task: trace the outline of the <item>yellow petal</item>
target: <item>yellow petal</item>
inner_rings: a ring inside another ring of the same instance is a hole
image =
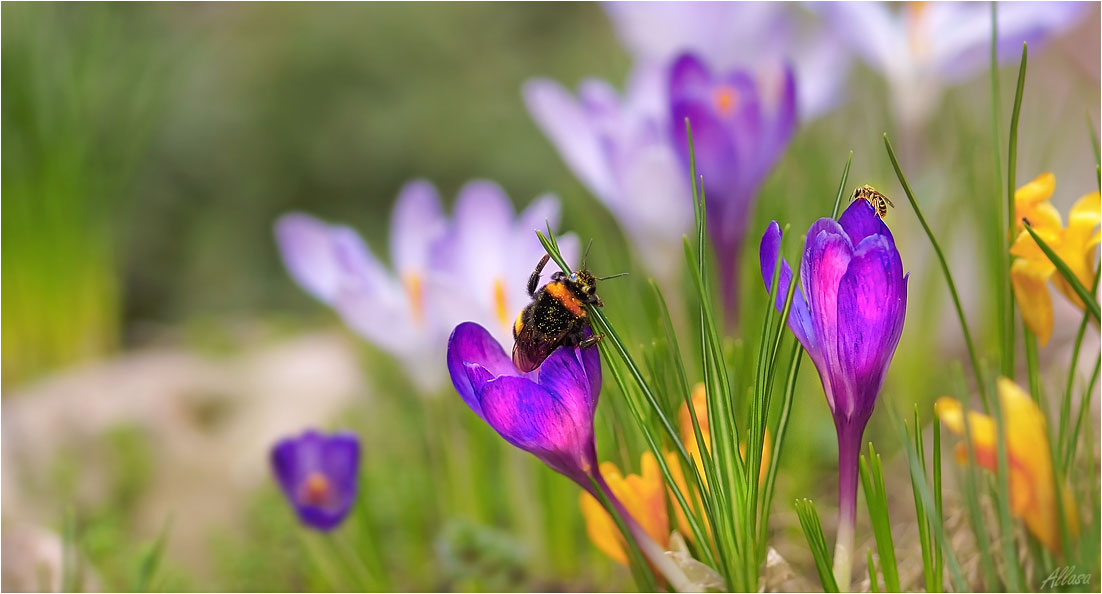
[[[1095,257],[1096,247],[1099,243],[1100,235],[1096,229],[1099,225],[1102,218],[1099,213],[1099,192],[1093,192],[1082,197],[1073,207],[1069,216],[1068,228],[1064,230],[1056,251],[1084,287],[1092,287],[1094,283]],[[1063,276],[1053,276],[1054,284],[1071,302],[1081,309],[1085,306]]]
[[[1054,267],[1046,260],[1042,262],[1018,258],[1011,266],[1011,281],[1015,299],[1019,306],[1024,323],[1038,338],[1041,346],[1045,346],[1050,339],[1053,327],[1053,311],[1052,298],[1045,283],[1053,276]]]
[[[612,493],[636,522],[659,544],[665,547],[669,539],[669,522],[666,508],[665,489],[660,470],[654,456],[648,452],[641,457],[641,475],[631,474],[624,476],[615,464],[608,462],[600,464],[601,472]],[[594,544],[603,552],[618,563],[627,564],[627,557],[620,532],[614,521],[598,500],[588,493],[582,492],[579,502],[586,523],[587,533]]]
[[[579,497],[579,503],[586,525],[586,531],[592,543],[608,557],[623,565],[627,565],[627,557],[622,544],[622,538],[618,528],[612,518],[597,499],[587,492],[583,491]]]
[[[690,411],[687,403],[682,403],[679,412],[679,427],[681,438],[688,452],[692,457],[698,469],[702,472],[702,460],[696,438]],[[704,383],[698,383],[694,387],[691,395],[693,410],[707,449],[710,453],[710,427],[707,412],[707,398],[706,389]]]
[[[998,395],[1005,421],[1006,446],[1010,473],[1009,484],[1012,513],[1023,521],[1036,538],[1052,551],[1060,551],[1060,540],[1057,502],[1044,414],[1033,399],[1010,379],[998,378]],[[977,464],[997,472],[996,444],[997,429],[993,420],[986,416],[969,412]],[[958,400],[942,397],[935,404],[935,411],[947,428],[956,433],[963,433],[963,410]],[[1073,537],[1078,534],[1077,513],[1069,490],[1062,485],[1060,495],[1070,533]],[[962,460],[962,447],[957,447],[957,459]]]
[[[1020,227],[1022,218],[1026,218],[1033,222],[1033,217],[1037,216],[1034,211],[1041,204],[1047,203],[1054,191],[1055,179],[1053,173],[1047,172],[1038,176],[1031,181],[1016,190],[1014,199],[1015,205],[1015,219]]]
[[[1010,247],[1009,252],[1013,256],[1039,263],[1045,263],[1049,266],[1054,268],[1051,262],[1027,230],[1022,230]],[[1034,230],[1043,241],[1055,250],[1061,244],[1062,236],[1062,230],[1034,228]]]

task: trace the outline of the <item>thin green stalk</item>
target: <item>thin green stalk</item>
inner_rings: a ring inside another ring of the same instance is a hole
[[[839,589],[832,572],[832,560],[825,537],[823,533],[819,517],[812,501],[808,499],[796,499],[795,506],[801,526],[809,545],[824,592],[837,593]]]
[[[859,470],[870,520],[873,530],[885,583],[885,590],[889,592],[900,592],[901,590],[892,536],[886,492],[880,458],[870,441],[867,458],[864,454],[859,459]]]
[[[1058,437],[1063,440],[1060,444],[1061,459],[1064,463],[1063,467],[1067,470],[1068,453],[1069,444],[1066,440],[1068,423],[1070,423],[1072,392],[1078,366],[1080,351],[1089,321],[1088,313],[1084,312],[1074,343],[1073,351],[1067,377],[1065,391],[1061,406],[1059,422]],[[1102,271],[1102,260],[1096,266],[1094,274],[1094,282],[1091,294],[1096,296]]]
[[[934,481],[933,485],[935,504],[935,515],[930,525],[942,526],[944,515],[942,487],[942,476],[940,419],[935,415],[932,421],[933,441],[933,473]],[[935,562],[935,570],[933,584],[935,588],[926,590],[930,592],[940,592],[943,587],[944,579],[944,557],[941,540],[935,540],[934,544]]]
[[[940,516],[940,512],[936,507],[936,503],[930,494],[916,453],[913,447],[907,428],[894,408],[889,407],[889,413],[896,427],[896,431],[901,437],[908,459],[908,463],[913,484],[917,484],[920,496],[927,514],[936,513]],[[970,590],[964,578],[959,562],[949,545],[941,522],[934,522],[930,525],[942,549],[946,553],[945,557],[949,567],[951,581],[955,592],[964,592]]]
[[[1071,287],[1084,304],[1087,312],[1097,321],[1102,321],[1102,314],[1099,304],[1062,259],[1058,256],[1046,242],[1037,235],[1029,221],[1024,221],[1024,227],[1064,279]]]
[[[1011,511],[1009,478],[1010,472],[1005,419],[1002,413],[1002,400],[997,397],[992,401],[992,416],[994,417],[997,430],[997,470],[995,478],[996,487],[992,494],[999,522],[1000,537],[1008,581],[1008,588],[1013,591],[1022,591],[1025,587],[1023,570],[1019,562],[1014,540],[1014,527]],[[969,464],[975,466],[974,453],[970,433],[967,438],[970,458]],[[970,431],[967,413],[965,417],[965,428]]]
[[[630,568],[637,585],[642,592],[657,592],[657,583],[634,537],[616,506],[612,502],[596,479],[590,476],[592,492],[596,494],[598,499],[618,528],[627,547]]]
[[[1094,393],[1094,388],[1099,377],[1100,365],[1102,359],[1096,359],[1095,365],[1085,393],[1082,399],[1079,414],[1077,418],[1069,444],[1070,444],[1065,467],[1071,468],[1074,463],[1080,433],[1086,416],[1090,408],[1091,401]]]
[[[1029,385],[1029,390],[1035,401],[1039,401],[1041,393],[1037,338],[1027,327],[1023,330],[1025,346],[1027,369],[1027,374]]]
[[[997,275],[1001,289],[999,295],[1001,351],[1001,373],[1006,376],[1013,375],[1015,363],[1015,328],[1013,290],[1009,280],[1009,270],[1011,262],[1009,251],[1009,243],[1013,238],[1012,234],[998,232],[1000,251],[1000,268]],[[999,129],[999,121],[1001,120],[1000,95],[997,54],[997,2],[991,2],[991,35],[989,68],[991,81],[992,117],[992,132],[995,170],[995,196],[1000,205],[999,211],[1009,230],[1013,228],[1014,208],[1012,201],[1008,204],[999,199],[1002,193],[1002,180]],[[998,230],[1003,227],[1001,222],[994,227]]]
[[[838,189],[831,217],[836,219],[841,205],[841,200],[845,193],[846,182],[847,182],[853,156],[853,152],[852,149],[849,153],[843,172]]]
[[[875,594],[880,592],[877,575],[871,549],[867,548],[867,567],[870,583],[870,592]]]
[[[927,592],[932,592],[936,590],[934,578],[935,571],[934,552],[934,542],[930,535],[929,520],[921,501],[917,483],[912,479],[912,489],[916,515],[916,520],[919,532],[919,540],[923,564],[923,575]],[[922,475],[925,479],[927,471],[925,457],[925,451],[917,403],[914,408],[914,443],[922,468]]]
[[[134,580],[131,587],[131,592],[147,592],[152,591],[153,580],[160,565],[172,524],[172,518],[168,517],[165,522],[156,540],[142,554]]]
[[[967,323],[956,286],[941,247],[928,224],[901,169],[894,151],[886,133],[883,137],[886,148],[896,174],[917,217],[933,247],[949,289],[956,311],[965,341],[978,391],[981,397],[985,411],[989,410],[988,397],[976,351]]]

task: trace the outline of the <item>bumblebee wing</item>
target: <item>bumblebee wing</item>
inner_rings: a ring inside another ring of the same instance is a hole
[[[527,373],[537,369],[562,341],[566,334],[552,335],[540,334],[534,322],[524,323],[517,334],[512,353],[512,360],[515,366],[519,371]]]

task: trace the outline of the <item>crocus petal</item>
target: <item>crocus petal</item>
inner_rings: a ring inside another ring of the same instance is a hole
[[[474,322],[464,322],[456,327],[448,340],[447,357],[447,366],[454,386],[464,401],[480,418],[484,418],[480,402],[468,376],[465,363],[475,363],[494,377],[520,374],[513,365],[510,357],[486,329]]]
[[[815,334],[808,305],[801,288],[797,287],[794,294],[788,320],[788,326],[803,346],[813,358],[818,356],[818,345],[814,342]],[[773,283],[773,274],[781,243],[782,235],[778,222],[772,221],[761,239],[759,252],[761,273],[767,289],[771,288]],[[792,270],[786,259],[782,258],[780,276],[778,283],[775,304],[778,311],[782,311],[793,275]]]
[[[1053,308],[1052,299],[1047,287],[1047,281],[1053,276],[1054,267],[1047,259],[1042,261],[1023,259],[1018,259],[1011,265],[1011,280],[1015,299],[1021,311],[1024,323],[1036,335],[1041,346],[1047,345],[1053,329]]]
[[[1012,381],[1006,378],[999,378],[997,383],[999,399],[1005,424],[1006,448],[1010,472],[1009,478],[1012,512],[1025,522],[1028,529],[1051,551],[1060,551],[1060,545],[1057,496],[1054,486],[1049,445],[1044,414],[1033,399]],[[971,411],[968,416],[975,457],[978,464],[994,472],[998,470],[997,446],[998,426],[992,418]],[[962,436],[965,432],[962,407],[959,402],[950,398],[939,398],[935,405],[935,411],[947,428]],[[1060,493],[1069,530],[1073,539],[1078,533],[1075,504],[1066,485],[1061,485]]]
[[[587,418],[591,419],[595,411],[601,384],[601,372],[598,348],[558,347],[543,363],[536,372],[539,384],[556,395],[562,404],[569,409],[575,418],[581,420]]]
[[[331,226],[311,216],[300,213],[291,213],[278,218],[275,227],[276,240],[285,265],[293,279],[306,291],[323,303],[331,304],[343,286],[353,285],[361,289],[375,288],[384,283],[387,277],[385,271],[358,234],[345,227]]]
[[[596,467],[591,420],[587,422],[575,416],[576,409],[542,386],[528,379],[512,376],[503,376],[488,382],[480,394],[480,404],[486,422],[509,443],[536,456],[553,469],[588,488],[588,477]]]
[[[650,537],[660,544],[663,549],[667,548],[670,534],[665,495],[665,488],[655,457],[649,452],[642,454],[640,475],[630,474],[624,477],[616,465],[608,462],[600,464],[601,474],[615,497]],[[627,564],[627,557],[623,547],[623,539],[614,521],[597,499],[587,492],[582,492],[579,500],[586,522],[587,532],[592,542],[603,552],[618,563]]]
[[[837,292],[837,336],[841,375],[856,388],[847,395],[853,398],[848,402],[836,402],[835,413],[842,412],[848,416],[866,420],[871,414],[888,366],[897,346],[903,327],[906,308],[907,280],[903,275],[901,259],[890,239],[880,235],[871,235],[859,243],[839,284]],[[835,399],[842,398],[837,392]]]
[[[390,231],[390,244],[392,263],[399,275],[405,275],[410,273],[423,274],[429,265],[433,246],[445,232],[446,222],[437,191],[431,183],[423,180],[416,180],[406,184],[399,193],[392,216]]]
[[[852,243],[856,245],[870,235],[883,235],[892,240],[891,232],[880,218],[871,204],[866,200],[853,200],[839,219],[839,224],[849,237]]]
[[[809,308],[817,347],[823,366],[818,367],[832,411],[836,411],[836,386],[832,386],[830,371],[841,369],[840,356],[838,349],[838,290],[839,284],[849,265],[853,250],[848,238],[833,219],[820,219],[809,229],[804,257],[801,263],[801,277]]]
[[[523,96],[529,112],[545,135],[549,138],[567,165],[596,196],[608,202],[615,193],[615,184],[596,130],[582,106],[559,83],[541,78],[528,81],[523,87]]]
[[[311,527],[325,531],[333,529],[341,523],[356,500],[359,463],[359,440],[353,433],[342,433],[326,436],[314,431],[307,431],[298,437],[283,439],[274,446],[271,453],[272,469],[282,489],[303,522]],[[304,491],[308,488],[310,480],[320,480],[324,490],[322,502],[304,499]]]

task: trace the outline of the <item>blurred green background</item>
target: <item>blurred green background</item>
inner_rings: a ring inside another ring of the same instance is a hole
[[[360,551],[374,537],[393,587],[407,589],[605,589],[629,587],[631,578],[588,544],[576,505],[576,488],[499,441],[454,399],[415,404],[407,382],[388,369],[385,356],[340,329],[337,318],[291,283],[277,256],[270,228],[276,216],[300,209],[360,230],[377,253],[385,253],[390,206],[403,182],[421,176],[435,182],[446,202],[470,178],[500,182],[518,206],[549,190],[564,199],[563,229],[606,239],[595,270],[635,270],[614,219],[575,180],[526,114],[519,90],[526,78],[545,75],[571,87],[590,74],[620,86],[631,66],[599,4],[26,4],[3,4],[3,380],[5,410],[34,418],[32,399],[72,393],[81,407],[97,407],[95,398],[55,382],[54,375],[153,350],[194,353],[204,361],[249,361],[250,352],[322,330],[334,334],[372,394],[335,417],[365,434],[366,528],[349,537]],[[922,130],[901,132],[893,125],[882,80],[856,65],[841,107],[802,128],[762,192],[750,238],[771,218],[789,222],[796,235],[828,211],[847,151],[855,150],[851,184],[871,183],[897,199],[890,221],[911,274],[911,310],[884,399],[903,410],[957,389],[957,374],[939,372],[964,355],[941,280],[891,171],[879,135],[887,130],[902,150],[907,172],[953,260],[988,363],[997,363],[994,297],[983,288],[998,257],[989,221],[996,216],[988,79],[984,76],[951,90]],[[5,523],[13,516],[64,535],[67,525],[102,588],[129,588],[151,543],[170,520],[158,588],[296,590],[334,587],[303,553],[318,544],[304,541],[259,458],[252,458],[254,482],[229,488],[198,469],[164,467],[160,434],[138,416],[24,462],[30,470],[4,477]],[[1086,120],[1099,122],[1098,24],[1096,11],[1079,27],[1031,59],[1019,153],[1019,184],[1048,169],[1058,176],[1056,203],[1062,211],[1096,185]],[[819,494],[833,468],[833,432],[815,375],[807,372],[775,504],[782,550],[797,567],[809,563],[787,504],[796,496]],[[486,500],[455,512],[439,502],[432,466],[418,467],[427,446],[424,429],[443,419],[453,427],[443,432],[486,461],[473,492]],[[180,417],[198,428],[190,438],[205,444],[267,417],[249,417],[224,383],[188,391]],[[167,474],[210,497],[235,497],[242,504],[218,512],[186,546],[177,536],[191,522],[162,480]],[[762,307],[751,248],[744,267],[746,320]],[[609,387],[602,413],[602,440],[618,432],[619,408]],[[867,435],[891,453],[899,446],[878,410]],[[607,304],[625,303],[644,278],[608,288]],[[1007,121],[1015,66],[1002,71],[1002,113]],[[638,451],[607,449],[622,466],[638,464]],[[1060,329],[1044,360],[1066,360]],[[636,342],[649,341],[648,326],[627,329]],[[631,320],[641,306],[624,305],[621,318]],[[5,456],[24,453],[6,436]],[[206,458],[211,466],[223,464],[214,448]],[[99,481],[91,496],[82,485]]]

